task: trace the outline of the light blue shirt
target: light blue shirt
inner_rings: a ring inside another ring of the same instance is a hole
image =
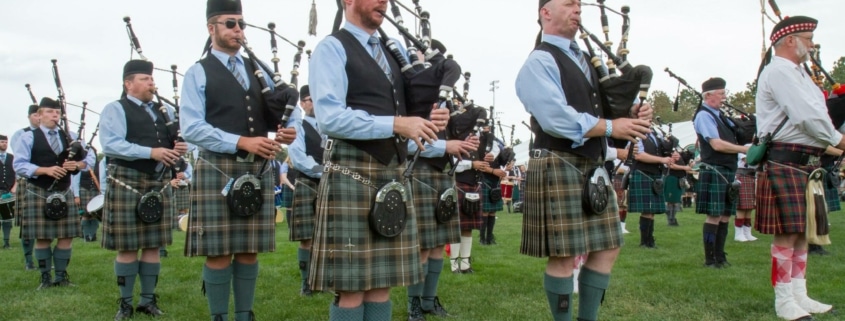
[[[48,133],[51,129],[41,126],[37,129],[34,129],[30,131],[21,133],[17,140],[12,142],[13,146],[13,149],[16,153],[13,165],[15,171],[18,175],[29,178],[38,178],[34,174],[39,167],[38,165],[31,163],[31,152],[34,141],[34,135],[33,131],[37,130],[41,130],[47,138],[48,142],[50,138]],[[89,152],[84,160],[87,167],[94,166],[96,157],[94,153]],[[71,131],[69,135],[73,141],[77,139],[77,134]],[[83,149],[86,145],[84,141],[81,142]],[[67,142],[62,142],[66,149]],[[60,130],[58,127],[52,130]]]
[[[661,134],[659,133],[651,132],[646,135],[646,139],[648,139],[657,146],[661,146],[659,142],[663,139]],[[646,153],[645,150],[644,144],[642,140],[638,140],[637,145],[638,154],[642,153]],[[655,156],[661,156],[659,155],[652,155]]]
[[[706,111],[700,111],[693,121],[695,132],[702,135],[707,142],[712,138],[720,139],[720,137],[716,120],[711,114]],[[702,103],[702,108],[705,108],[713,112],[717,116],[721,114],[720,110],[709,106],[706,104]],[[729,120],[727,126],[734,126],[734,124]]]
[[[288,149],[289,155],[295,169],[307,176],[314,178],[321,178],[322,174],[322,171],[314,171],[314,168],[319,165],[313,157],[306,154],[305,137],[305,132],[302,128],[302,122],[307,122],[312,126],[320,133],[320,130],[316,118],[309,116],[305,116],[301,122],[297,122],[296,127],[297,135],[295,139]],[[321,142],[326,140],[326,135],[320,134],[321,138]]]
[[[120,101],[114,101],[105,106],[100,117],[100,142],[104,154],[111,157],[131,161],[139,159],[151,159],[151,149],[153,148],[132,143],[126,140],[127,131],[126,116]],[[153,102],[144,103],[137,98],[127,95],[128,100],[144,109],[155,120],[158,118],[152,110]],[[167,106],[167,112],[170,119],[175,119],[175,115],[172,107]]]
[[[108,182],[107,175],[108,177],[107,168],[107,159],[105,156],[100,162],[99,167],[99,171],[100,175],[99,177],[101,194],[105,194],[108,185],[107,182]]]
[[[16,130],[10,138],[9,142],[9,146],[13,146],[14,142],[18,141],[20,136],[24,133],[26,128]],[[38,127],[35,127],[27,126],[28,129],[32,130]]]
[[[374,116],[365,111],[353,109],[345,103],[348,89],[348,80],[345,67],[347,60],[346,52],[338,39],[329,35],[317,45],[315,49],[309,64],[309,83],[317,121],[322,133],[330,137],[359,140],[373,140],[393,137],[393,124],[394,116]],[[367,41],[372,35],[360,28],[346,21],[344,28],[374,57],[374,53]],[[408,55],[403,47],[397,40],[397,45],[404,56]],[[374,73],[382,71],[373,69]]]
[[[181,132],[185,140],[191,143],[214,152],[232,154],[237,152],[237,142],[241,136],[229,133],[214,127],[205,120],[206,114],[206,74],[201,64],[197,63],[190,67],[184,76],[180,110],[180,124]],[[229,54],[211,48],[210,54],[218,59],[228,68]],[[252,77],[246,74],[243,57],[235,54],[237,67],[241,71],[248,86]],[[290,127],[300,117],[298,107],[293,112],[285,127]],[[269,85],[273,83],[269,73],[265,72],[264,75]]]
[[[583,136],[596,125],[599,118],[585,113],[578,113],[568,102],[562,88],[562,82],[559,69],[553,57],[548,52],[535,50],[529,56],[519,72],[515,83],[517,96],[524,106],[525,110],[535,118],[546,133],[554,137],[568,139],[573,141],[572,148],[580,147],[590,139]],[[570,49],[571,40],[558,36],[543,34],[543,40],[562,50],[565,54],[577,64],[578,60]]]
[[[80,181],[81,177],[79,176],[83,174],[81,170],[80,172],[71,176],[71,188],[73,192],[74,197],[80,197]],[[84,174],[88,175],[86,171]]]

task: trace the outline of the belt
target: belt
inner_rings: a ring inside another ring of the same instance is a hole
[[[556,157],[562,160],[564,160],[562,157],[556,154],[552,151],[547,149],[535,149],[530,151],[530,157],[536,159],[552,156]],[[561,151],[560,153],[565,153],[579,157],[583,157],[583,156],[566,152]],[[602,163],[600,160],[596,162],[595,166],[603,166],[603,161]]]
[[[251,156],[253,157],[253,161],[262,160],[262,158],[254,156],[254,154],[251,154],[243,150],[238,150],[236,154],[220,153],[211,151],[203,148],[199,148],[199,151],[205,154],[213,155],[213,156],[221,158],[233,160],[237,160],[239,157],[244,158]]]
[[[820,161],[821,157],[816,155],[798,152],[776,152],[770,151],[767,160],[780,163],[791,163],[796,164],[802,166],[820,166],[821,162]]]
[[[737,174],[748,175],[755,175],[756,169],[757,168],[738,168],[736,172]]]
[[[828,168],[826,167],[830,167],[834,166],[836,161],[839,157],[840,156],[829,155],[825,154],[821,156],[820,157],[820,161],[822,166]]]

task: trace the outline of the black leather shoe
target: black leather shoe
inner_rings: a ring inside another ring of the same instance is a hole
[[[434,299],[434,308],[431,310],[423,310],[424,315],[425,314],[432,314],[439,317],[448,317],[452,316],[452,315],[448,313],[439,301],[439,297],[435,296]]]
[[[41,281],[39,286],[36,290],[41,290],[49,288],[53,286],[52,280],[50,272],[42,272],[41,277]]]
[[[56,275],[57,279],[59,279],[61,275],[62,276],[60,280],[53,282],[52,286],[56,287],[75,286],[77,286],[75,284],[70,281],[67,272],[56,272],[57,276]]]
[[[413,297],[408,299],[410,300],[409,304],[408,317],[407,321],[424,321],[426,320],[423,314],[423,311],[421,305],[421,297]]]
[[[223,315],[217,314],[216,315],[212,315],[213,319],[213,321],[227,321],[227,320]]]
[[[126,302],[123,297],[117,300],[119,304],[119,309],[114,318],[115,321],[128,319],[133,317],[133,309],[131,304]],[[132,298],[126,298],[130,300]]]
[[[157,305],[157,301],[158,295],[153,295],[151,301],[145,305],[138,305],[135,310],[137,312],[142,313],[153,316],[160,316],[165,314]],[[140,296],[145,297],[145,293]]]
[[[313,295],[313,293],[311,289],[307,287],[303,287],[300,292],[301,297],[302,296],[309,297]]]
[[[5,249],[9,249],[10,247],[11,246],[7,243],[8,244],[4,244],[3,248]]]

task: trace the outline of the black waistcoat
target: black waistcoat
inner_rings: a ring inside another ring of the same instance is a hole
[[[303,121],[303,125],[302,127],[304,132],[305,146],[305,152],[307,156],[311,156],[317,164],[323,164],[323,152],[324,150],[321,146],[322,138],[319,132],[307,121]]]
[[[16,174],[13,168],[14,155],[6,152],[6,158],[5,162],[0,163],[0,167],[2,167],[0,175],[0,189],[10,191],[15,184]]]
[[[563,89],[567,102],[571,106],[579,113],[585,113],[599,118],[603,117],[603,96],[600,91],[595,71],[591,72],[592,78],[591,82],[586,79],[580,67],[559,48],[546,42],[544,42],[534,50],[545,51],[550,53],[558,65]],[[571,153],[594,160],[603,160],[607,144],[606,137],[595,137],[588,140],[581,146],[577,148],[572,148],[573,140],[551,136],[544,131],[532,115],[531,120],[531,127],[536,136],[534,143],[534,149],[547,149]],[[562,106],[543,106],[547,108],[559,108]]]
[[[718,165],[727,167],[733,170],[737,170],[737,154],[733,153],[724,153],[714,150],[710,144],[704,138],[700,133],[697,133],[700,149],[701,162],[712,165]],[[720,139],[733,144],[737,144],[736,136],[734,132],[724,121],[713,112],[707,109],[707,107],[701,106],[693,118],[694,120],[703,111],[709,114],[715,119]]]
[[[214,127],[231,134],[249,137],[266,137],[270,127],[274,130],[279,120],[275,120],[266,107],[261,92],[260,83],[253,74],[254,70],[251,61],[243,57],[246,73],[245,77],[249,77],[249,90],[244,89],[225,65],[212,54],[199,61],[206,73],[206,113],[205,120]],[[245,157],[247,152],[238,150],[239,155]]]
[[[63,152],[57,156],[50,146],[48,139],[42,130],[38,129],[32,130],[34,140],[31,150],[31,163],[40,167],[44,167],[61,166],[67,160],[67,135],[61,130],[57,129],[59,137],[59,142]],[[47,189],[54,183],[54,178],[47,175],[40,175],[37,179],[29,178],[29,182],[43,189]],[[70,187],[71,179],[71,175],[66,175],[56,183],[54,190],[59,191],[65,191]]]
[[[89,169],[89,171],[84,171],[80,172],[80,181],[79,185],[80,189],[85,189],[93,191],[97,191],[97,186],[91,176],[91,170],[93,170],[93,172],[99,179],[99,165],[101,161],[97,160],[93,169]]]
[[[391,70],[392,83],[385,77],[378,64],[367,51],[349,31],[342,29],[331,35],[339,40],[345,51],[347,58],[345,69],[347,74],[348,84],[346,99],[346,105],[355,110],[362,110],[374,116],[407,116],[403,79],[398,64],[383,44],[380,45]],[[407,156],[407,142],[399,139],[397,135],[389,138],[373,140],[359,140],[343,139],[348,143],[368,153],[381,163],[386,165],[390,163],[392,158],[396,158],[401,165]]]
[[[126,132],[125,140],[131,143],[146,147],[155,148],[161,147],[171,149],[175,146],[171,138],[176,136],[169,133],[165,123],[163,114],[158,110],[154,111],[157,117],[154,122],[145,108],[125,98],[119,100],[125,114]],[[148,158],[129,161],[115,157],[110,157],[109,162],[125,167],[134,169],[147,174],[155,174],[158,161]]]
[[[653,132],[642,141],[644,149],[644,152],[650,155],[658,157],[662,156],[662,145],[657,143],[651,138],[659,139]],[[641,162],[636,162],[634,168],[645,173],[656,175],[661,174],[661,170],[662,164],[649,163]]]

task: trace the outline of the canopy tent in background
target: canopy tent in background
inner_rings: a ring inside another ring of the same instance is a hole
[[[682,147],[686,146],[690,144],[695,144],[697,138],[692,121],[673,123],[672,134],[679,139],[679,145]],[[529,159],[529,145],[530,137],[520,137],[522,143],[514,147],[514,151],[516,154],[515,163],[518,165],[523,164],[527,164]],[[662,126],[663,130],[668,132],[668,126]]]

